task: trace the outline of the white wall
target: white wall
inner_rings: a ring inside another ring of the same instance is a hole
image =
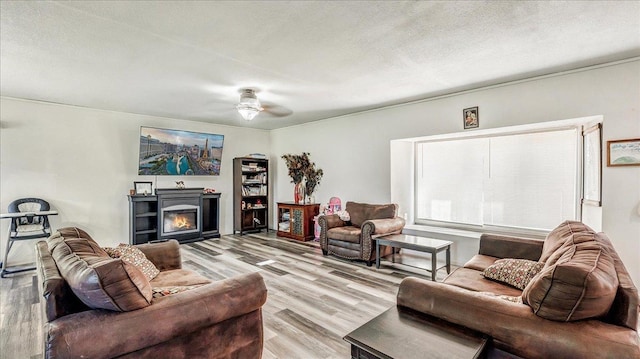
[[[390,155],[390,140],[463,131],[462,109],[479,105],[480,129],[485,129],[599,115],[604,116],[603,141],[630,138],[640,138],[640,61],[636,59],[628,62],[487,88],[405,105],[345,116],[271,131],[272,172],[276,169],[274,192],[276,201],[292,200],[293,194],[284,162],[278,157],[285,153],[310,152],[312,158],[325,174],[316,194],[318,201],[325,204],[331,196],[339,196],[343,201],[350,200],[378,203],[391,202]],[[640,204],[640,167],[609,167],[603,166],[603,202],[602,229],[610,237],[636,284],[640,284],[640,218],[637,209]],[[453,262],[462,265],[477,248],[477,241],[470,240],[468,245],[476,248],[459,248]],[[407,167],[399,164],[397,168]]]
[[[82,227],[100,244],[106,246],[128,241],[128,203],[127,196],[135,181],[154,181],[154,188],[174,188],[176,180],[184,180],[186,186],[214,188],[221,193],[220,231],[224,234],[233,232],[233,209],[232,194],[233,158],[253,153],[269,153],[269,131],[208,124],[196,122],[107,111],[7,98],[0,98],[0,207],[4,213],[11,200],[32,196],[46,199],[60,214],[50,218],[54,229],[72,225]],[[225,135],[220,176],[137,176],[140,126],[147,126],[221,134]],[[17,242],[11,251],[10,264],[33,261],[32,247],[36,241]],[[9,220],[2,220],[2,254],[4,250]]]
[[[213,187],[222,193],[221,233],[232,233],[232,158],[255,152],[267,153],[271,160],[272,198],[276,201],[291,201],[293,190],[281,154],[307,151],[325,173],[315,197],[325,204],[332,195],[343,199],[382,204],[391,200],[390,140],[462,131],[462,109],[479,105],[480,129],[484,129],[598,115],[604,115],[603,140],[640,138],[640,60],[630,62],[462,93],[452,96],[330,119],[268,132],[169,119],[2,98],[0,104],[0,207],[5,209],[11,200],[26,196],[39,196],[49,200],[61,215],[52,218],[53,226],[78,225],[84,227],[103,245],[127,242],[127,194],[134,180],[155,180],[137,175],[138,137],[140,125],[225,134],[221,177],[183,178],[189,187]],[[640,285],[640,167],[605,167],[603,171],[603,202],[602,227],[612,240],[636,283]],[[477,241],[470,240],[466,248],[455,249],[454,263],[463,264],[477,248]],[[159,187],[172,187],[174,178],[159,178]],[[3,219],[1,231],[5,240],[8,221]],[[406,168],[404,164],[394,164],[395,169]],[[272,228],[276,215],[272,210]]]

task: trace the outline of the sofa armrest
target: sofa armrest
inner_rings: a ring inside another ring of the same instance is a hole
[[[181,254],[180,252],[179,243],[174,239],[164,242],[148,243],[135,246],[140,249],[151,262],[161,271],[182,268]]]
[[[480,240],[479,254],[500,258],[515,258],[526,259],[534,261],[538,261],[541,255],[544,242],[545,241],[541,240],[491,234],[482,234]]]
[[[318,218],[318,223],[320,227],[320,246],[323,251],[327,251],[328,247],[328,241],[327,234],[328,230],[332,228],[345,226],[346,222],[341,220],[337,214],[333,214],[331,215],[320,215]]]
[[[572,322],[562,322],[549,320],[536,316],[528,305],[515,303],[490,294],[472,291],[444,283],[409,277],[401,282],[397,297],[397,304],[489,335],[498,348],[526,358],[640,358],[640,340],[635,330],[606,323],[595,319]]]
[[[319,216],[318,220],[321,227],[321,229],[325,229],[328,230],[332,228],[337,227],[345,226],[346,222],[341,220],[337,214],[334,214],[330,215],[323,215]]]
[[[154,300],[151,305],[142,309],[126,312],[116,312],[104,310],[92,310],[65,316],[47,324],[45,328],[46,346],[45,344],[46,357],[57,358],[111,358],[145,348],[196,332],[204,328],[216,325],[232,318],[241,316],[261,309],[266,300],[267,290],[262,277],[259,273],[251,273],[216,282],[193,289]]]
[[[362,224],[362,228],[363,238],[365,233],[369,235],[374,238],[380,236],[395,233],[400,233],[405,225],[405,220],[400,217],[391,218],[368,220]]]

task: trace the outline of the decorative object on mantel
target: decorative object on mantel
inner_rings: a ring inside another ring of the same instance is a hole
[[[285,154],[280,157],[284,159],[288,169],[288,174],[292,179],[291,183],[294,183],[294,202],[303,204],[307,202],[307,197],[311,200],[312,195],[319,184],[323,174],[323,170],[315,168],[315,163],[310,161],[309,157],[310,153],[304,152],[300,155]]]
[[[479,110],[477,106],[475,107],[467,108],[463,110],[463,119],[464,129],[477,128],[479,127]]]
[[[180,189],[184,189],[185,187],[184,181],[175,181],[176,185],[176,188]]]
[[[205,188],[203,191],[204,194],[212,194],[216,192],[214,188]]]
[[[134,181],[134,187],[136,196],[137,195],[151,195],[153,194],[152,187],[152,182],[144,182]]]
[[[633,138],[635,139],[612,140],[607,142],[608,155],[607,160],[607,166],[611,167],[616,166],[640,166],[640,138]]]

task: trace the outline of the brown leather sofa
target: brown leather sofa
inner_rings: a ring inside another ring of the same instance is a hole
[[[482,235],[478,254],[462,267],[455,270],[442,283],[407,277],[401,284],[397,297],[398,306],[405,307],[473,329],[491,336],[493,353],[507,353],[525,358],[640,358],[640,343],[637,330],[639,305],[638,292],[628,273],[607,237],[578,222],[565,222],[548,235],[545,241],[493,235]],[[522,290],[484,277],[482,272],[500,258],[518,258],[544,262],[543,268]]]
[[[398,204],[368,204],[353,202],[347,202],[345,208],[350,217],[350,221],[344,221],[336,214],[320,216],[318,220],[321,229],[320,236],[320,245],[324,255],[331,254],[343,258],[353,260],[364,260],[369,267],[376,259],[375,246],[373,240],[378,237],[401,232],[405,224],[404,219],[397,216]],[[381,246],[381,257],[391,254],[392,247]]]
[[[122,260],[104,256],[103,251],[84,230],[71,227],[61,229],[45,241],[38,242],[36,246],[39,287],[42,297],[41,304],[44,314],[44,357],[52,358],[261,358],[263,344],[262,305],[266,302],[267,291],[262,278],[257,272],[220,281],[213,282],[192,271],[182,269],[179,244],[176,240],[136,246],[161,272],[150,281]],[[151,295],[151,288],[179,288],[185,286],[190,289],[161,297]]]

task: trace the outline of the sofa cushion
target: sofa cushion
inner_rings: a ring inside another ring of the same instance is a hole
[[[353,202],[347,202],[345,210],[349,213],[351,222],[353,226],[360,228],[366,220],[376,219],[391,218],[395,217],[397,209],[395,204],[368,204]]]
[[[360,243],[360,236],[362,231],[359,227],[349,226],[342,227],[337,227],[329,229],[327,232],[328,237],[332,239],[354,243]]]
[[[513,287],[497,282],[490,280],[484,278],[481,271],[462,267],[456,269],[442,281],[443,283],[454,286],[478,292],[489,292],[497,295],[514,296],[514,297],[522,295],[522,291]]]
[[[117,247],[108,247],[102,248],[108,253],[111,258],[119,258],[128,263],[133,265],[141,271],[149,281],[156,277],[160,272],[152,262],[148,260],[142,251],[134,246],[122,243]]]
[[[153,294],[153,298],[157,298],[164,297],[170,295],[179,293],[200,287],[202,285],[194,285],[192,286],[180,286],[158,287],[153,287],[152,290]]]
[[[150,283],[141,271],[132,265],[119,259],[113,259],[94,241],[86,233],[82,234],[78,231],[69,231],[65,230],[57,232],[47,239],[47,244],[51,253],[62,276],[69,285],[74,294],[87,306],[94,309],[106,309],[116,311],[128,311],[142,308],[151,304],[152,294]],[[84,236],[87,238],[73,238],[77,236]],[[66,233],[67,237],[61,233]]]
[[[592,229],[583,223],[578,221],[565,221],[550,232],[546,237],[543,246],[542,253],[539,260],[541,262],[546,262],[552,254],[562,246],[572,234],[584,232],[591,233],[596,233]]]
[[[506,258],[497,260],[483,271],[483,277],[501,282],[502,282],[522,290],[524,289],[534,276],[540,272],[545,263],[521,259]]]
[[[490,266],[496,262],[499,258],[480,254],[476,254],[468,262],[464,264],[464,268],[474,269],[476,270],[483,271]]]
[[[150,283],[152,287],[190,286],[206,284],[211,283],[211,280],[193,271],[182,269],[161,271]]]
[[[555,252],[561,254],[553,264],[547,263],[541,272],[535,277],[523,291],[523,302],[531,307],[536,315],[547,319],[561,321],[572,321],[603,316],[607,314],[616,295],[618,284],[618,280],[613,259],[609,253],[607,248],[597,241],[595,233],[582,232],[572,234],[565,243]]]

